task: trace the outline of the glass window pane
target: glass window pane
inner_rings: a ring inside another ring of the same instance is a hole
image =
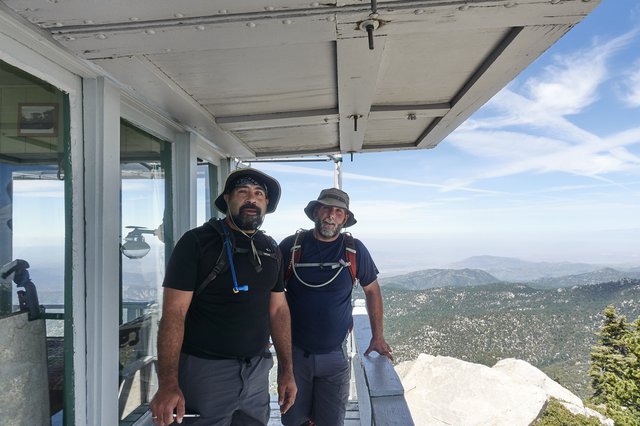
[[[217,210],[215,209],[214,202],[217,195],[217,166],[207,163],[200,163],[197,168],[197,224],[202,224],[212,217],[217,216]]]
[[[121,213],[122,234],[121,257],[121,287],[120,366],[120,419],[124,419],[142,404],[149,402],[157,388],[156,367],[156,333],[162,296],[162,282],[164,277],[165,263],[172,245],[171,228],[164,224],[171,224],[170,160],[171,145],[148,134],[123,121],[121,125]]]
[[[10,314],[26,310],[29,316],[42,315],[44,323],[42,335],[29,333],[15,333],[21,342],[8,342],[4,339],[11,334],[2,334],[3,349],[7,354],[28,340],[42,339],[42,346],[47,353],[47,364],[29,366],[30,376],[42,376],[50,394],[45,402],[37,400],[40,389],[26,390],[37,399],[32,400],[34,409],[44,408],[45,423],[62,424],[65,374],[64,346],[72,347],[71,335],[65,336],[65,320],[71,325],[71,308],[65,311],[65,292],[70,294],[71,270],[67,275],[68,283],[65,291],[65,255],[70,243],[65,223],[66,216],[71,214],[66,208],[66,177],[65,168],[71,164],[68,160],[68,97],[53,86],[0,61],[0,266],[5,271],[14,270],[5,280],[0,280],[0,318],[16,318],[23,314]],[[24,354],[16,353],[21,362],[34,361],[34,356],[24,358]],[[72,358],[66,359],[67,371],[72,371]],[[8,328],[0,323],[1,334]],[[16,377],[11,381],[22,382],[24,378]],[[43,305],[46,309],[42,313],[38,305]],[[18,403],[21,396],[13,395]],[[9,413],[12,407],[4,407]]]

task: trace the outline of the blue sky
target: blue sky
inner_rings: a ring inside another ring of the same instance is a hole
[[[350,230],[368,246],[383,274],[441,266],[474,255],[510,256],[533,261],[573,261],[640,264],[640,46],[640,3],[630,0],[603,0],[596,10],[561,39],[438,146],[430,150],[359,154],[352,161],[346,156],[342,165],[344,189],[349,193],[358,223]],[[302,211],[308,201],[315,199],[322,188],[333,186],[333,163],[255,163],[257,167],[279,179],[284,191],[277,213],[268,217],[263,228],[278,240],[299,228],[312,226]]]

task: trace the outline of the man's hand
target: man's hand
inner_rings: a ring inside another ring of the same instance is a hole
[[[370,352],[375,351],[379,353],[379,354],[388,358],[392,361],[394,360],[392,353],[392,350],[388,343],[383,339],[385,338],[380,338],[376,339],[372,338],[368,347],[364,354],[366,357]]]
[[[154,424],[161,426],[168,425],[174,422],[181,423],[185,412],[185,402],[184,397],[179,387],[174,386],[172,387],[160,388],[154,397],[150,405],[151,409],[152,417]],[[175,410],[176,417],[173,416]]]
[[[286,413],[290,407],[294,404],[297,393],[297,387],[294,378],[293,373],[289,372],[281,374],[279,371],[278,378],[278,403],[282,414]]]

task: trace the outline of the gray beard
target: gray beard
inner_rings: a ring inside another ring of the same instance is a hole
[[[332,238],[338,235],[341,231],[343,227],[343,225],[339,225],[332,229],[327,228],[318,217],[315,221],[315,227],[319,234],[326,238]]]

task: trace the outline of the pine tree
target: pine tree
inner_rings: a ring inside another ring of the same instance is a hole
[[[622,343],[627,350],[627,354],[625,358],[626,368],[622,379],[623,383],[619,397],[621,406],[625,407],[640,420],[640,316],[631,326],[632,330],[623,337]]]
[[[618,315],[614,307],[610,305],[603,312],[605,318],[601,330],[597,333],[599,337],[598,344],[592,348],[590,374],[594,391],[593,402],[597,404],[603,404],[607,407],[606,414],[616,420],[616,424],[640,425],[640,400],[640,318],[633,324],[628,323],[625,316]]]
[[[618,316],[614,306],[608,305],[604,311],[604,323],[600,331],[596,333],[599,337],[598,344],[592,348],[591,359],[591,365],[589,373],[592,378],[592,386],[594,390],[594,394],[593,399],[595,403],[606,403],[610,402],[614,395],[618,380],[624,370],[623,359],[627,351],[623,344],[623,338],[628,332],[628,325],[625,316]]]

